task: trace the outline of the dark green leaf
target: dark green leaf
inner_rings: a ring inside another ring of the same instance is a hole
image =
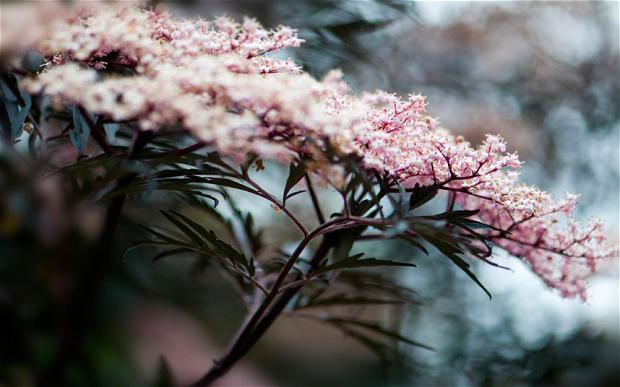
[[[464,219],[475,215],[479,213],[479,210],[456,210],[454,211],[449,211],[434,215],[421,216],[423,218],[433,220],[448,220]]]
[[[472,229],[481,229],[494,230],[499,232],[502,234],[509,234],[511,233],[506,231],[488,224],[482,222],[469,219],[454,219],[450,221],[450,223],[459,226],[466,226]]]
[[[352,325],[375,333],[400,342],[434,351],[433,348],[403,336],[397,332],[391,331],[374,322],[367,321],[354,319],[332,318],[327,318],[326,321],[333,324],[340,325]]]
[[[251,246],[252,251],[255,255],[262,249],[263,245],[261,238],[262,236],[262,230],[255,230],[253,217],[251,213],[248,212],[243,222],[244,228],[245,233]]]
[[[159,253],[152,258],[152,262],[155,262],[165,257],[166,257],[182,253],[192,252],[196,252],[192,250],[187,248],[175,248],[177,249],[165,250]]]
[[[188,244],[184,242],[169,236],[150,227],[142,225],[137,225],[146,231],[160,240],[168,243],[180,245],[186,245]]]
[[[414,236],[409,235],[406,234],[398,236],[402,239],[408,242],[425,253],[427,256],[429,253],[428,251],[423,244],[417,241]]]
[[[456,223],[457,226],[463,229],[473,236],[477,239],[484,244],[488,251],[486,255],[487,257],[491,255],[492,253],[493,247],[493,243],[490,239],[474,230],[467,225],[460,223]]]
[[[456,243],[455,243],[445,234],[441,236],[437,237],[422,228],[419,228],[415,231],[427,241],[433,245],[445,256],[449,259],[471,278],[489,297],[491,300],[492,296],[471,270],[469,269],[470,265],[457,255],[460,254],[464,254],[464,250]]]
[[[174,225],[188,238],[199,246],[205,248],[205,243],[201,236],[196,232],[194,228],[187,225],[186,222],[179,220],[172,215],[173,214],[178,217],[182,217],[179,214],[171,211],[171,214],[165,211],[161,210],[160,212]]]
[[[428,202],[436,196],[438,192],[438,188],[436,185],[424,186],[420,186],[417,182],[413,189],[410,197],[409,206],[410,210],[417,208]]]
[[[387,354],[391,349],[389,346],[382,342],[371,338],[345,326],[333,324],[348,336],[354,339],[367,348],[377,356],[383,361],[384,365],[388,363],[388,358]]]
[[[33,160],[37,158],[36,149],[36,140],[38,136],[39,135],[35,132],[28,137],[28,149],[31,156]]]
[[[201,225],[197,223],[185,216],[176,212],[170,211],[179,218],[191,229],[193,234],[197,237],[203,247],[204,243],[201,237],[208,242],[222,255],[230,260],[242,265],[247,270],[248,274],[253,275],[254,271],[255,271],[253,259],[249,260],[244,255],[228,244],[217,238],[216,234],[212,230],[208,230]]]
[[[289,174],[285,186],[283,194],[283,203],[285,204],[287,199],[289,198],[289,193],[292,188],[303,178],[306,172],[306,167],[304,162],[300,162],[296,165],[290,164]]]
[[[381,266],[404,266],[415,267],[416,265],[412,263],[399,262],[395,261],[376,259],[375,258],[359,259],[363,256],[363,252],[346,258],[332,264],[321,267],[312,272],[311,276],[315,276],[323,273],[337,270],[361,268]]]
[[[329,236],[333,241],[333,246],[332,250],[331,257],[335,259],[339,259],[342,257],[347,257],[350,253],[352,247],[355,242],[359,237],[368,227],[363,226],[339,231],[334,233]]]
[[[240,190],[252,193],[261,196],[261,194],[255,190],[251,188],[237,182],[228,179],[218,178],[209,178],[205,179],[205,183],[214,184],[214,185],[226,187]]]
[[[358,181],[362,184],[364,191],[371,195],[371,200],[367,201],[362,201],[358,206],[353,202],[354,215],[359,216],[363,215],[371,208],[376,205],[378,209],[380,206],[380,199],[374,191],[374,186],[370,180],[366,172],[360,169],[357,160],[348,159],[347,164],[349,168],[352,172],[355,177],[354,177],[353,181]]]
[[[293,192],[288,195],[287,199],[289,199],[295,196],[303,193],[307,191],[303,190],[299,190],[294,192]]]
[[[308,303],[295,309],[304,309],[318,307],[353,305],[375,305],[398,304],[402,304],[403,300],[373,298],[371,297],[349,296],[345,294],[338,294],[336,295],[319,299],[315,299]]]

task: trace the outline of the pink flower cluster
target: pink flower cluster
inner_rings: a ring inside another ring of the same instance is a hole
[[[304,73],[290,60],[275,59],[266,54],[302,43],[291,28],[264,29],[254,19],[245,19],[241,25],[225,17],[213,21],[176,19],[161,9],[145,10],[134,7],[99,7],[72,15],[56,25],[49,34],[33,46],[50,60],[41,74],[22,83],[32,92],[48,94],[59,103],[79,104],[91,112],[108,116],[115,120],[136,120],[143,130],[164,130],[169,126],[180,125],[225,155],[241,160],[250,152],[265,158],[288,162],[299,155],[313,156],[320,165],[321,148],[327,141],[341,153],[359,155],[365,168],[387,173],[406,186],[436,184],[442,189],[454,192],[459,203],[467,209],[480,209],[481,220],[507,232],[489,234],[495,241],[513,255],[521,256],[548,285],[558,289],[566,297],[585,296],[584,278],[594,270],[597,260],[617,254],[614,248],[607,244],[598,220],[581,229],[570,217],[576,197],[556,202],[545,192],[518,183],[516,170],[520,165],[517,155],[506,153],[505,143],[498,136],[488,136],[480,147],[474,148],[460,136],[455,136],[425,114],[425,98],[412,94],[405,100],[384,92],[367,93],[360,96],[351,95],[339,71],[332,71],[319,81]],[[109,75],[99,71],[112,64],[126,67],[135,72],[130,76]],[[324,164],[315,171],[335,185],[337,167]],[[558,216],[561,212],[569,216],[564,229],[560,229]]]
[[[163,8],[146,11],[130,6],[107,7],[99,6],[79,9],[53,28],[47,35],[36,44],[35,48],[52,59],[55,65],[67,60],[82,62],[98,69],[103,69],[110,63],[134,67],[137,73],[148,73],[162,63],[182,65],[201,55],[218,55],[234,53],[248,59],[255,65],[258,72],[264,73],[290,71],[299,73],[300,69],[291,61],[280,61],[267,58],[260,55],[288,47],[296,47],[303,42],[297,36],[295,31],[287,27],[281,26],[274,30],[265,30],[256,20],[246,18],[241,25],[226,17],[220,17],[211,23],[203,20],[175,19]],[[109,59],[111,54],[115,54],[113,59]]]
[[[558,289],[564,297],[586,297],[585,278],[594,272],[600,259],[618,256],[617,248],[607,241],[600,219],[592,219],[584,228],[571,218],[578,196],[569,194],[564,200],[554,201],[549,194],[534,187],[518,183],[518,169],[521,164],[516,154],[508,154],[503,139],[490,134],[477,150],[459,136],[453,136],[446,129],[436,127],[434,120],[423,116],[425,103],[422,96],[412,95],[405,101],[391,95],[382,94],[382,107],[371,111],[364,122],[366,129],[356,139],[367,167],[390,173],[406,186],[436,184],[442,189],[454,193],[456,201],[466,209],[480,211],[477,215],[483,222],[506,232],[491,231],[487,234],[500,246],[513,255],[523,258],[548,286]]]

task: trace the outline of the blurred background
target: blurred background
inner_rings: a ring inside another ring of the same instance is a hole
[[[176,1],[168,5],[186,16],[246,15],[255,17],[268,27],[284,24],[297,28],[306,42],[301,48],[278,54],[292,57],[306,70],[318,78],[334,67],[340,67],[356,92],[384,89],[405,95],[411,91],[428,96],[429,113],[476,145],[486,133],[499,133],[525,162],[522,179],[560,196],[568,191],[581,195],[577,218],[602,217],[616,242],[619,224],[620,180],[619,176],[620,114],[619,8],[617,2],[476,3],[387,1]],[[400,243],[370,242],[359,248],[372,256],[414,255],[417,269],[394,273],[402,284],[414,288],[420,303],[396,314],[388,307],[372,313],[436,351],[404,348],[387,369],[373,353],[333,329],[302,319],[283,316],[250,354],[220,385],[237,386],[402,386],[557,386],[620,386],[618,261],[609,263],[590,282],[589,302],[560,299],[518,260],[498,254],[497,261],[512,270],[478,264],[475,271],[493,296],[492,302],[470,281],[443,260],[424,256]],[[179,259],[151,263],[148,256],[134,250],[120,260],[127,245],[139,235],[136,223],[152,224],[158,221],[152,210],[161,198],[142,198],[129,202],[114,242],[114,261],[92,308],[92,321],[79,362],[71,366],[72,385],[113,386],[153,385],[166,369],[158,366],[164,356],[176,382],[188,382],[200,375],[225,349],[245,313],[219,274]],[[51,181],[36,189],[51,193],[43,209],[30,204],[34,182],[23,177],[19,168],[3,165],[0,189],[0,383],[29,384],[32,368],[45,363],[55,348],[53,308],[77,263],[62,260],[69,252],[50,249],[56,236],[40,230],[42,222],[60,223],[65,231],[78,227],[65,219],[69,207]],[[239,206],[256,214],[257,222],[266,227],[265,243],[278,246],[294,246],[297,237],[268,206],[239,195]],[[79,213],[79,233],[64,232],[72,250],[84,249],[97,233],[102,211],[72,208]],[[273,166],[261,177],[266,181],[286,175]],[[304,212],[304,201],[296,201],[298,211]],[[323,201],[334,200],[327,192]]]

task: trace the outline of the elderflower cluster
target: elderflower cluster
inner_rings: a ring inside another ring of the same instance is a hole
[[[304,73],[290,60],[275,59],[266,54],[289,47],[297,47],[302,41],[290,27],[266,30],[253,19],[246,19],[240,24],[224,17],[213,21],[176,19],[162,9],[146,10],[125,5],[121,7],[99,7],[74,13],[57,23],[48,34],[32,46],[49,60],[43,73],[22,82],[30,92],[51,96],[59,104],[77,104],[92,113],[104,115],[118,121],[135,120],[142,130],[164,130],[168,127],[180,126],[214,147],[223,155],[242,160],[250,153],[285,162],[301,157],[314,159],[317,173],[334,184],[340,174],[339,168],[323,161],[322,151],[328,142],[340,154],[358,154],[365,169],[387,174],[406,186],[436,184],[439,188],[453,192],[463,208],[480,209],[480,219],[503,232],[492,231],[489,236],[510,253],[524,258],[549,286],[556,288],[566,297],[585,296],[584,278],[594,270],[597,260],[615,254],[615,250],[607,244],[599,221],[580,228],[570,217],[576,199],[573,195],[558,203],[545,192],[518,183],[516,170],[521,164],[516,154],[508,154],[503,139],[490,134],[478,149],[438,125],[436,120],[425,115],[425,98],[411,94],[406,100],[382,91],[359,96],[351,95],[339,71],[332,71],[319,81]],[[128,69],[132,75],[121,75],[108,71],[112,66]],[[558,227],[560,212],[569,216],[565,230]]]
[[[596,270],[599,259],[617,256],[617,249],[607,240],[601,219],[592,219],[584,226],[580,226],[571,216],[576,203],[577,196],[568,194],[564,200],[555,201],[546,193],[535,188],[516,183],[516,176],[509,178],[501,176],[497,179],[511,184],[502,190],[483,188],[475,191],[476,196],[468,192],[458,194],[457,199],[466,209],[478,209],[480,218],[489,224],[507,233],[492,233],[491,236],[495,243],[513,255],[524,259],[549,287],[557,288],[564,297],[579,297],[585,301],[587,292],[584,279]],[[498,190],[505,197],[504,201],[530,203],[529,207],[522,205],[516,208],[505,204],[501,201],[486,197],[497,196]]]
[[[489,135],[477,150],[459,136],[454,136],[442,128],[437,128],[434,120],[424,116],[424,97],[412,95],[405,101],[393,95],[379,94],[372,97],[382,107],[371,110],[364,122],[365,128],[355,139],[367,168],[388,172],[405,186],[436,184],[442,189],[454,193],[456,199],[465,209],[481,211],[477,214],[483,222],[503,232],[492,231],[488,235],[497,244],[513,255],[523,258],[548,286],[558,289],[563,296],[586,298],[585,278],[595,271],[599,260],[618,255],[617,248],[608,242],[600,220],[596,219],[581,227],[571,216],[578,196],[569,194],[564,200],[556,201],[547,193],[534,187],[519,183],[517,170],[521,164],[516,154],[507,154],[505,142],[498,136]]]

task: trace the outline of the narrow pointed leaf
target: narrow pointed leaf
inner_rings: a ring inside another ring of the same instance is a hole
[[[177,215],[175,216],[180,217],[178,214],[173,212],[169,213],[165,211],[160,211],[168,220],[170,222],[175,226],[185,235],[192,241],[201,247],[204,247],[205,243],[201,237],[193,228],[188,226],[187,224],[173,216],[172,214]]]
[[[436,196],[438,192],[438,188],[436,185],[426,186],[421,186],[417,183],[412,191],[409,202],[409,209],[412,210],[421,206],[426,203],[432,199]]]
[[[79,110],[78,106],[74,106],[72,110],[73,123],[73,127],[69,131],[69,137],[72,143],[77,150],[80,155],[83,155],[89,138],[90,136],[91,128],[86,119]]]
[[[248,192],[256,195],[263,196],[259,192],[255,190],[240,183],[236,182],[232,180],[221,178],[207,178],[204,182],[209,184],[213,184],[219,186],[231,188]]]
[[[361,268],[383,266],[402,266],[415,267],[416,265],[412,263],[401,262],[386,260],[372,258],[360,259],[363,253],[361,253],[344,259],[329,265],[324,266],[315,270],[311,275],[314,276],[328,272],[337,270]]]
[[[449,259],[476,283],[489,297],[491,300],[492,296],[471,270],[469,269],[470,265],[460,257],[457,255],[466,253],[458,246],[448,242],[446,240],[434,237],[426,233],[421,233],[420,230],[417,230],[423,238],[433,245],[445,256]]]
[[[475,215],[479,213],[479,210],[458,210],[454,211],[449,211],[434,215],[421,216],[422,218],[434,220],[442,220],[463,219],[468,218]]]
[[[150,227],[142,225],[137,225],[157,238],[168,243],[175,244],[184,245],[188,244],[187,243],[176,239],[154,229]]]
[[[435,350],[431,347],[408,338],[396,332],[389,330],[374,322],[367,321],[354,319],[332,318],[328,318],[327,321],[336,324],[352,325],[360,328],[368,330],[375,333],[400,342],[434,351]]]
[[[373,298],[357,296],[348,296],[345,294],[337,294],[337,295],[314,300],[296,309],[305,309],[319,307],[354,305],[378,305],[399,304],[403,304],[403,300]]]
[[[292,188],[303,178],[306,172],[306,167],[304,162],[300,162],[296,165],[291,164],[288,177],[285,186],[283,194],[283,202],[286,203],[286,201],[289,197],[289,193]]]
[[[181,214],[173,211],[170,211],[179,218],[198,235],[208,242],[220,253],[227,258],[240,264],[247,270],[250,275],[253,275],[255,269],[253,259],[249,261],[245,256],[230,245],[217,238],[216,234],[212,230],[208,230],[204,227],[196,222]]]

